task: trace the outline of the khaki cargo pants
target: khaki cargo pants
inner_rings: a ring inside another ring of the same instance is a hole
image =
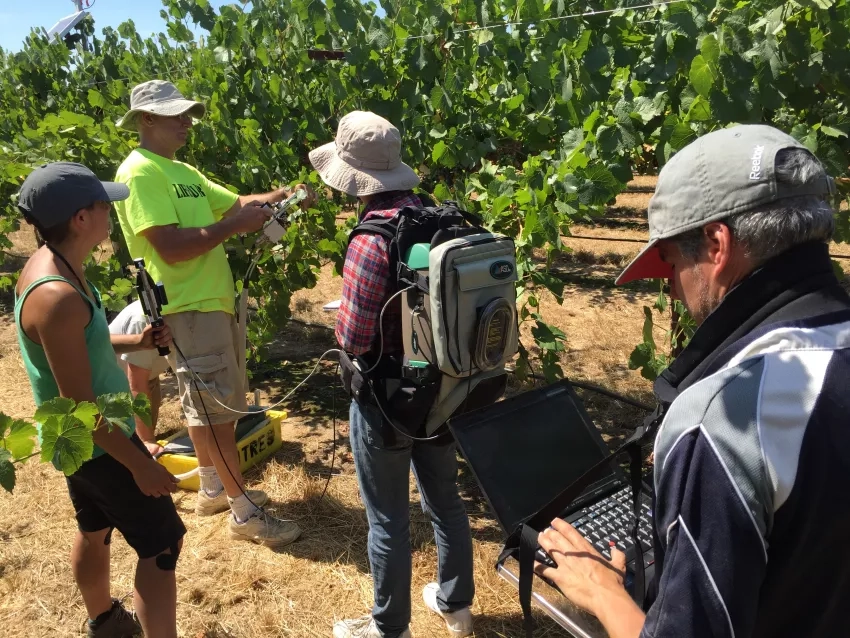
[[[241,415],[232,411],[247,411],[244,380],[239,371],[237,323],[234,316],[222,311],[206,312],[188,311],[165,316],[164,320],[183,356],[172,346],[168,361],[177,378],[182,407],[189,426],[215,425],[237,421]]]

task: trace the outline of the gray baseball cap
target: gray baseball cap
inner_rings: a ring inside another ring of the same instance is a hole
[[[180,91],[170,82],[162,80],[152,80],[140,84],[134,87],[131,93],[130,109],[121,119],[116,122],[116,126],[128,130],[135,130],[135,121],[138,113],[143,112],[170,117],[180,115],[186,112],[196,118],[200,118],[204,116],[206,108],[202,103],[186,99]]]
[[[765,125],[741,125],[716,131],[699,138],[675,154],[660,172],[655,192],[648,206],[649,243],[615,280],[617,285],[640,279],[672,277],[672,267],[662,261],[658,249],[658,242],[730,216],[787,198],[811,195],[826,197],[834,192],[834,183],[824,169],[822,178],[794,185],[781,184],[775,179],[774,164],[778,152],[784,149],[805,147],[793,138],[778,129]]]
[[[78,163],[64,162],[56,162],[39,167],[29,174],[22,185],[19,195],[18,207],[22,213],[33,220],[45,230],[69,220],[79,210],[90,206],[97,201],[119,201],[128,198],[130,193],[128,186],[121,183],[101,182],[90,169]]]

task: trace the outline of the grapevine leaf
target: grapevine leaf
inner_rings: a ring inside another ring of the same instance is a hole
[[[425,52],[425,46],[423,41],[420,45],[418,58],[416,64],[417,69],[420,71],[424,70],[428,63],[427,58]]]
[[[566,102],[572,99],[574,90],[573,91],[573,86],[572,77],[568,74],[564,79],[562,83],[561,94],[561,99]]]
[[[45,402],[35,411],[34,419],[42,424],[51,416],[60,416],[72,414],[76,406],[75,402],[72,399],[64,397],[59,397]]]
[[[645,305],[643,309],[645,317],[642,330],[643,342],[649,345],[653,351],[656,349],[653,333],[654,323],[651,309]]]
[[[830,175],[840,175],[846,171],[848,165],[847,158],[840,146],[831,139],[825,138],[819,141],[818,148],[818,157],[824,165]]]
[[[438,111],[441,107],[442,101],[444,100],[445,94],[443,88],[435,85],[431,91],[430,96],[430,100],[431,106],[434,111]]]
[[[437,124],[430,130],[429,135],[434,138],[441,139],[447,135],[447,131],[445,127],[441,124]]]
[[[546,88],[550,87],[549,63],[542,59],[538,59],[531,64],[529,71],[529,79],[534,86],[541,88]]]
[[[619,136],[619,132],[616,126],[601,125],[596,131],[597,141],[602,151],[607,154],[611,154],[616,151],[620,143]]]
[[[560,352],[565,350],[564,343],[566,336],[564,332],[554,326],[543,322],[538,319],[535,323],[535,327],[531,331],[537,345],[544,351]]]
[[[647,123],[662,113],[653,100],[645,96],[642,96],[635,99],[634,104],[634,112],[637,113],[645,124]]]
[[[666,311],[668,307],[667,297],[662,288],[659,292],[659,294],[654,304],[654,308],[658,311],[662,313]]]
[[[494,31],[487,29],[482,29],[476,32],[476,40],[478,45],[482,46],[490,42],[494,39]]]
[[[603,166],[597,164],[588,168],[585,174],[585,180],[579,188],[578,193],[580,203],[590,206],[604,204],[620,191],[621,184],[611,172]]]
[[[509,207],[511,202],[511,198],[505,195],[502,195],[497,197],[493,200],[491,205],[490,214],[496,216],[500,213],[505,210]]]
[[[551,383],[562,377],[563,379],[563,371],[558,361],[558,358],[556,353],[552,351],[544,351],[541,361],[542,365],[542,370],[547,381]]]
[[[708,34],[703,38],[700,49],[700,54],[707,64],[711,67],[712,71],[716,71],[720,56],[720,46],[718,41],[714,34]]]
[[[128,392],[118,393],[99,396],[96,403],[103,418],[108,422],[110,426],[118,427],[130,435],[131,429],[128,424],[132,422],[133,413],[133,399]]]
[[[690,82],[700,95],[706,98],[710,96],[711,90],[714,84],[714,75],[709,64],[702,55],[696,55],[691,64],[689,76]]]
[[[820,131],[826,135],[833,138],[842,137],[847,137],[847,133],[839,129],[825,125],[820,126]]]
[[[802,122],[798,124],[795,124],[791,131],[791,137],[792,137],[799,142],[813,153],[818,153],[818,132]]]
[[[584,67],[587,72],[592,74],[598,71],[610,62],[610,53],[607,47],[601,43],[592,47],[586,54],[584,59],[585,63]]]
[[[648,365],[653,356],[653,354],[648,344],[644,343],[639,343],[633,350],[630,355],[628,362],[628,366],[630,370],[636,370],[641,369]]]
[[[670,139],[670,143],[674,150],[680,150],[695,140],[697,136],[693,129],[687,124],[683,122],[678,122],[672,132]]]
[[[0,433],[2,433],[2,447],[9,452],[13,458],[18,459],[25,457],[31,454],[35,446],[35,442],[34,438],[37,433],[36,428],[26,421],[19,419],[13,419],[4,414],[0,413]]]
[[[11,493],[15,487],[16,481],[15,468],[8,450],[0,449],[0,484],[6,491]]]
[[[536,270],[531,273],[531,279],[535,284],[544,286],[548,290],[555,296],[559,304],[563,304],[563,293],[565,285],[564,281],[545,271]],[[562,337],[566,337],[563,332],[558,331]]]
[[[93,403],[85,401],[79,403],[72,414],[81,421],[88,429],[93,430],[96,425],[96,420],[99,413],[98,407]]]
[[[432,161],[436,163],[439,162],[440,158],[446,153],[447,147],[444,141],[441,140],[435,144],[432,150]]]
[[[94,89],[89,89],[87,96],[89,104],[93,107],[100,108],[107,106],[107,102],[103,95],[98,91]]]
[[[140,418],[148,427],[152,427],[152,410],[149,398],[146,394],[140,393],[133,399],[132,408],[134,415]]]
[[[444,183],[440,182],[435,186],[433,194],[436,199],[440,202],[446,201],[451,199],[451,193],[447,187]]]
[[[510,98],[506,99],[504,103],[507,110],[510,111],[514,111],[522,105],[525,100],[525,96],[521,94],[514,95]]]
[[[69,414],[61,416],[51,416],[42,426],[42,442],[41,459],[47,462],[51,462],[60,469],[67,476],[73,474],[86,461],[90,459],[93,453],[93,446],[92,433],[77,419]]]
[[[709,101],[700,95],[692,103],[687,115],[687,120],[693,122],[706,122],[711,120],[712,115]]]
[[[576,151],[584,148],[586,144],[584,130],[576,128],[569,131],[563,136],[561,148],[564,158],[568,159],[571,154]]]

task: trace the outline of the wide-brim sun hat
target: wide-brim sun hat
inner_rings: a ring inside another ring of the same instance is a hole
[[[131,92],[130,110],[120,119],[115,123],[118,127],[127,130],[135,130],[136,119],[139,113],[147,113],[169,117],[183,114],[187,112],[194,118],[199,119],[204,116],[206,109],[203,103],[187,99],[182,94],[172,83],[161,80],[152,80],[138,85]]]
[[[352,196],[372,195],[390,191],[409,190],[417,186],[421,181],[412,168],[401,161],[401,136],[397,128],[385,119],[372,112],[354,111],[347,114],[340,120],[335,140],[309,152],[310,162],[328,186]]]

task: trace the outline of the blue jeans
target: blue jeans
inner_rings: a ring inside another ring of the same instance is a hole
[[[369,522],[368,553],[374,584],[373,618],[386,638],[396,638],[408,627],[411,616],[411,586],[412,564],[409,522],[409,473],[411,465],[419,488],[423,510],[432,521],[438,553],[438,605],[442,611],[455,611],[470,606],[474,595],[472,543],[468,517],[457,487],[458,464],[454,442],[415,442],[398,433],[392,445],[385,444],[382,434],[382,415],[375,406],[362,407],[352,401],[350,411],[350,439],[359,486]]]

